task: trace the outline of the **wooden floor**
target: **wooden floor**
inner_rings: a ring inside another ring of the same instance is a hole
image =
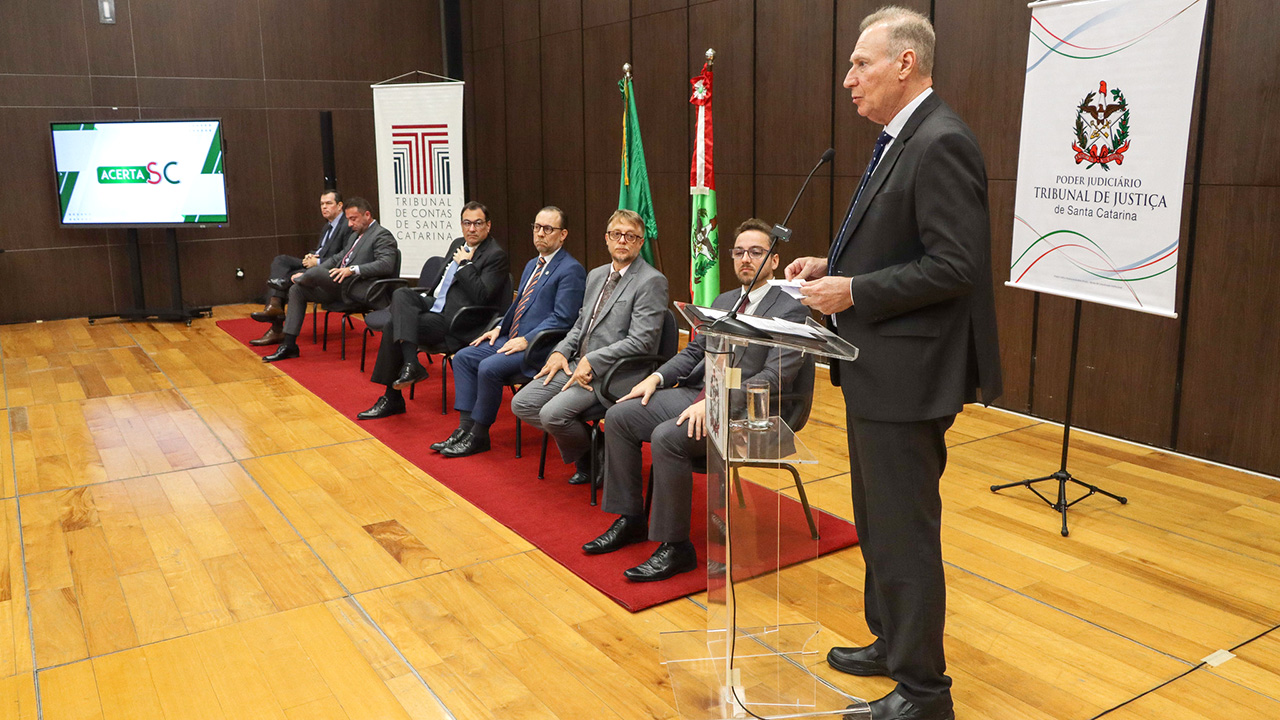
[[[392,718],[676,718],[674,693],[659,658],[659,633],[705,627],[704,598],[694,596],[631,615],[411,465],[203,319],[192,325],[72,321],[0,327],[3,391],[0,410],[0,719]],[[950,433],[943,536],[949,586],[947,649],[960,719],[1110,718],[1276,720],[1280,711],[1280,482],[1079,433],[1073,436],[1072,472],[1130,498],[1124,506],[1095,495],[1073,508],[1071,537],[1061,538],[1056,515],[1025,490],[993,496],[990,484],[1048,473],[1059,465],[1061,429],[1026,418],[976,407],[963,413]],[[852,548],[787,571],[820,594],[820,602],[797,601],[796,608],[821,607],[830,638],[862,642],[861,554]],[[805,477],[809,499],[836,515],[850,517],[840,395],[823,382],[806,438],[825,464]],[[884,678],[858,679],[826,671],[829,680],[855,695],[876,698],[892,687]],[[1200,662],[1219,649],[1235,655],[1219,665]],[[216,317],[242,317],[248,307],[216,308]],[[437,403],[430,391],[415,402]]]

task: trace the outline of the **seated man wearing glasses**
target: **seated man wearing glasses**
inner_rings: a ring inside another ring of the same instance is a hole
[[[704,380],[705,335],[697,335],[682,351],[636,385],[609,410],[606,417],[606,467],[603,510],[620,515],[604,533],[582,547],[587,554],[605,554],[647,538],[660,543],[648,561],[624,571],[625,578],[637,582],[659,581],[697,568],[697,560],[691,540],[692,458],[706,456]],[[810,313],[799,301],[768,283],[779,264],[779,255],[768,253],[771,226],[753,217],[738,226],[732,253],[736,274],[742,286],[719,295],[712,303],[712,308],[802,322]],[[784,350],[780,357],[762,345],[736,353],[731,364],[741,370],[741,380],[766,380],[772,397],[789,388],[802,364],[800,351]],[[644,509],[641,445],[650,440],[654,478],[652,511],[647,530]],[[731,396],[731,403],[742,406],[744,398]],[[747,288],[763,263],[757,283]]]
[[[509,270],[508,256],[497,240],[489,236],[490,224],[485,206],[473,200],[465,205],[461,214],[463,236],[454,240],[444,255],[450,259],[424,288],[399,288],[392,294],[391,319],[383,331],[376,362],[371,375],[372,382],[385,385],[386,389],[370,409],[357,414],[357,420],[377,419],[406,412],[402,389],[427,378],[428,373],[417,358],[420,345],[442,343],[450,329],[452,320],[461,308],[474,305],[499,305]],[[470,342],[484,327],[452,328],[463,336],[456,339],[462,343]]]
[[[568,233],[566,213],[559,208],[549,205],[538,213],[532,226],[533,242],[538,254],[525,265],[516,297],[499,326],[485,333],[454,355],[453,368],[456,387],[455,406],[460,416],[459,426],[449,438],[430,447],[446,457],[463,457],[490,450],[489,428],[495,420],[507,379],[518,373],[534,375],[546,359],[545,349],[533,358],[528,351],[530,340],[544,330],[567,329],[574,323],[584,295],[585,269],[563,246]]]
[[[576,471],[568,482],[575,485],[589,482],[589,430],[581,416],[589,410],[600,407],[591,382],[603,377],[613,364],[629,356],[652,354],[657,351],[668,302],[668,279],[638,256],[645,239],[644,221],[633,211],[619,209],[610,217],[605,238],[612,262],[592,270],[587,276],[584,299],[575,325],[549,356],[537,375],[516,394],[511,410],[526,423],[548,432],[556,441],[564,463],[575,463]]]

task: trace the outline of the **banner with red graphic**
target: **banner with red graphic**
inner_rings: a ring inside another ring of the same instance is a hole
[[[1206,0],[1048,0],[1033,4],[1025,85],[1009,286],[1173,317],[1189,131]]]
[[[379,201],[376,216],[380,223],[395,235],[402,254],[401,274],[415,278],[427,258],[444,254],[452,240],[461,235],[460,214],[465,201],[462,149],[464,83],[448,81],[373,85],[373,96]],[[372,194],[373,189],[339,186],[346,195]]]
[[[713,75],[710,63],[706,63],[700,75],[691,79],[692,89],[690,100],[696,111],[694,151],[691,164],[690,183],[692,217],[690,247],[691,256],[690,273],[690,297],[694,305],[709,306],[720,292],[718,215],[713,163],[712,87]]]

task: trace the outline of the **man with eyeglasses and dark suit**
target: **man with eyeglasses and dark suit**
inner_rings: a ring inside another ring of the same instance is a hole
[[[692,459],[706,455],[704,377],[705,336],[699,334],[679,353],[639,383],[607,411],[606,462],[603,510],[620,515],[602,535],[582,547],[587,554],[604,554],[647,539],[660,543],[648,561],[624,571],[624,577],[634,582],[660,581],[698,567],[693,543],[689,540],[692,496]],[[721,294],[712,303],[713,309],[736,310],[741,314],[775,317],[802,323],[810,313],[799,301],[768,283],[779,264],[779,255],[769,253],[771,225],[752,217],[737,227],[732,255],[740,287]],[[731,364],[740,369],[743,380],[766,380],[773,398],[789,388],[801,366],[801,352],[786,349],[777,360],[765,346],[756,346],[736,354]],[[650,440],[654,481],[652,511],[645,529],[641,445]],[[732,405],[741,408],[745,400],[736,391],[729,397]],[[761,273],[755,285],[747,287],[759,269]]]
[[[564,462],[576,464],[570,484],[588,484],[590,435],[581,415],[600,405],[590,383],[602,377],[620,359],[657,352],[669,296],[667,277],[638,257],[645,239],[643,219],[633,211],[618,209],[609,219],[605,236],[612,262],[592,270],[587,277],[583,303],[575,325],[550,355],[536,376],[513,397],[512,411],[523,421],[550,434],[556,441]],[[618,382],[635,382],[626,377]]]
[[[527,263],[517,290],[517,299],[509,308],[500,325],[482,335],[454,355],[452,363],[456,388],[455,406],[460,416],[459,427],[445,440],[430,447],[446,457],[463,457],[490,450],[489,428],[495,421],[507,378],[518,373],[535,374],[546,360],[545,350],[535,357],[528,354],[529,339],[544,330],[571,327],[582,303],[586,273],[583,266],[562,247],[568,234],[566,213],[559,208],[549,205],[538,213],[532,226],[533,239],[538,255]]]

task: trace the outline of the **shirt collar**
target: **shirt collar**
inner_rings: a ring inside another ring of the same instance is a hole
[[[744,310],[756,308],[770,289],[770,285],[766,283],[760,287],[752,291],[748,295],[748,302],[747,306]],[[740,293],[734,304],[741,302],[741,294]]]
[[[900,134],[914,112],[933,91],[931,87],[927,87],[918,95],[898,112],[890,122],[889,124],[884,127],[884,131],[892,137],[896,139]]]

